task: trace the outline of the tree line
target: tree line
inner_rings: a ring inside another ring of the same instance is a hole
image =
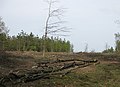
[[[106,49],[102,52],[105,53],[120,53],[120,33],[118,32],[119,33],[115,33],[115,47],[111,47],[106,44]]]
[[[14,36],[8,36],[4,33],[1,33],[0,36],[0,45],[2,50],[13,51],[35,51],[42,52],[43,50],[44,37],[41,37],[41,39],[38,35],[36,36],[31,32],[32,33],[28,34],[22,30],[19,34],[18,32],[18,35]],[[46,52],[72,52],[73,50],[73,45],[71,45],[70,41],[64,39],[63,41],[61,38],[57,37],[47,37],[46,42]]]
[[[2,18],[0,18],[0,51],[36,51],[41,52],[43,51],[44,43],[44,36],[42,37],[37,36],[39,35],[35,36],[32,32],[29,34],[28,34],[22,30],[21,31],[21,32],[17,34],[19,35],[13,36],[9,36],[8,33],[9,31],[5,25],[5,24],[2,20]],[[70,42],[70,41],[64,39],[64,40],[58,37],[53,37],[53,36],[49,38],[48,36],[46,39],[46,44],[45,42],[46,47],[45,51],[48,52],[73,52],[73,46]]]

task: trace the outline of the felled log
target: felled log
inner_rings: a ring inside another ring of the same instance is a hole
[[[5,85],[1,84],[0,83],[0,87],[5,87]]]
[[[83,60],[83,62],[88,63],[95,63],[99,61],[95,59],[96,60]]]
[[[66,69],[72,67],[74,67],[76,63],[74,62],[70,63],[64,63],[64,66],[60,69]]]
[[[46,73],[40,73],[38,74],[33,74],[29,75],[31,74],[26,74],[25,77],[21,78],[21,81],[25,83],[27,82],[34,81],[39,79],[44,78],[50,74]]]
[[[50,78],[51,76],[58,75],[63,76],[71,72],[72,69],[75,69],[76,66],[81,68],[84,67],[88,66],[93,63],[97,63],[99,61],[97,60],[81,60],[75,59],[63,60],[57,59],[57,60],[49,62],[50,61],[45,61],[38,63],[38,67],[44,67],[42,68],[31,68],[31,70],[28,70],[24,71],[23,69],[23,73],[18,73],[14,73],[14,71],[5,76],[1,77],[0,79],[0,83],[1,85],[5,85],[8,81],[9,82],[13,84],[22,83],[22,82],[26,83],[32,81],[39,80],[37,79]],[[57,63],[61,65],[59,66],[57,66]],[[17,71],[19,72],[19,70]]]

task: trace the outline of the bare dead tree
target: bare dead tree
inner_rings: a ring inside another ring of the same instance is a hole
[[[63,12],[63,8],[58,8],[54,6],[57,2],[58,4],[58,0],[44,0],[47,2],[48,6],[48,13],[47,18],[45,22],[45,30],[44,37],[43,52],[43,58],[45,56],[46,48],[46,40],[48,36],[48,34],[54,35],[58,35],[61,36],[59,35],[66,36],[65,34],[61,34],[61,32],[69,32],[69,29],[67,27],[63,26],[60,25],[62,24],[66,21],[62,21],[61,18],[64,11]]]
[[[86,43],[84,52],[88,52],[88,44]]]

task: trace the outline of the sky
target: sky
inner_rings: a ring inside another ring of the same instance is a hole
[[[70,40],[70,41],[74,46],[74,51],[77,52],[84,51],[85,49],[86,44],[88,44],[88,51],[93,51],[93,50],[97,52],[103,51],[105,48],[106,43],[110,46],[111,46],[115,47],[115,43],[114,34],[120,31],[120,25],[115,22],[116,20],[120,20],[120,0],[60,0],[58,4],[57,2],[57,6],[58,6],[66,8],[65,11],[63,18],[63,19],[68,22],[65,25],[71,28],[70,36],[66,37],[60,37],[62,38],[66,38],[66,40]],[[3,19],[7,26],[10,30],[9,34],[12,35],[16,35],[22,30],[23,30],[28,33],[32,32],[36,35],[42,36],[44,32],[45,23],[47,15],[47,4],[42,0],[0,0],[0,15]]]

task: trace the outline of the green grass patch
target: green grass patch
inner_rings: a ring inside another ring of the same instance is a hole
[[[42,87],[47,87],[48,85],[52,87],[56,87],[59,86],[64,87],[62,86],[81,87],[120,87],[120,64],[102,64],[104,65],[100,65],[96,66],[96,71],[94,72],[84,73],[80,73],[80,74],[73,72],[75,73],[71,73],[63,77],[55,77],[51,78],[48,80],[43,80],[46,82],[40,83],[42,82],[38,83],[42,85]],[[41,85],[37,86],[39,87]]]

